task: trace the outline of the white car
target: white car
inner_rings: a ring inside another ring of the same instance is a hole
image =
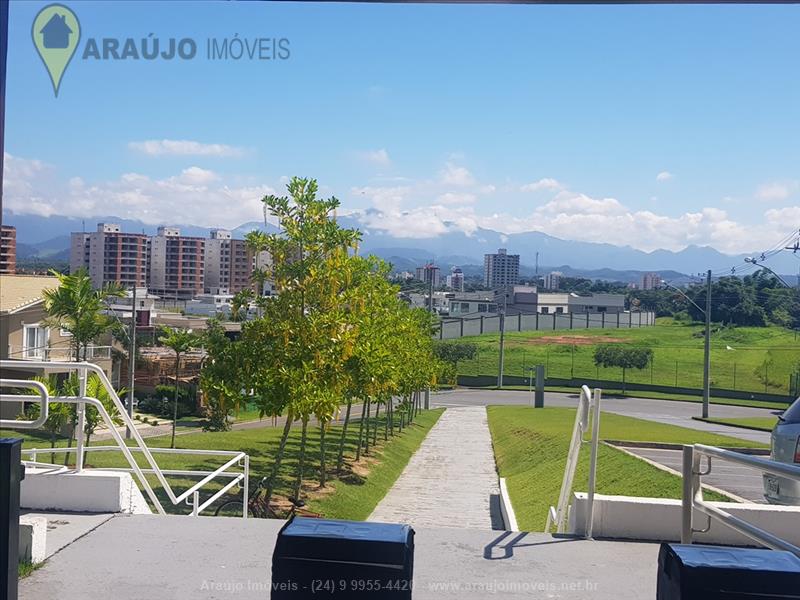
[[[800,464],[800,396],[778,417],[778,421],[771,434],[771,458],[775,461],[792,464]],[[769,503],[787,505],[800,505],[800,482],[769,474],[764,474],[763,477],[765,498]]]

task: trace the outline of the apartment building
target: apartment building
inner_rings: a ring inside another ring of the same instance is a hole
[[[70,263],[70,272],[74,272],[83,267],[88,271],[94,286],[98,288],[112,281],[128,288],[146,285],[147,273],[148,235],[143,234],[123,233],[117,223],[98,223],[96,231],[91,233],[75,232],[71,234]]]
[[[650,290],[655,289],[661,286],[661,277],[659,273],[651,272],[649,273],[644,273],[641,278],[641,282],[640,289],[645,290]]]
[[[520,255],[508,255],[506,248],[501,248],[494,254],[486,254],[484,260],[484,283],[486,287],[492,289],[503,288],[515,285],[519,282],[519,273]]]
[[[149,278],[149,288],[154,294],[171,299],[189,299],[204,292],[205,284],[205,239],[200,237],[181,236],[179,228],[174,227],[159,227],[156,236],[150,237],[150,248],[148,268]]]
[[[563,277],[563,273],[558,271],[554,271],[544,276],[543,281],[543,288],[550,290],[558,290],[560,286],[561,278]]]
[[[451,272],[446,279],[446,283],[448,288],[454,291],[460,292],[464,292],[464,275],[462,269],[459,267],[452,267]]]
[[[416,267],[416,279],[423,281],[427,284],[432,284],[434,288],[438,288],[441,284],[441,275],[439,267],[431,263],[429,263],[422,267]]]
[[[16,270],[16,227],[4,225],[0,227],[0,274],[14,274]]]
[[[205,243],[205,257],[204,286],[206,294],[234,294],[244,289],[251,287],[251,276],[254,266],[254,257],[248,249],[244,240],[232,238],[231,232],[223,229],[215,229],[210,232],[210,237]]]

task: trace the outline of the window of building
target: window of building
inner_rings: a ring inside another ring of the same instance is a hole
[[[478,304],[478,312],[487,312],[487,305],[485,304]]]
[[[46,353],[49,336],[49,330],[39,324],[24,325],[23,338],[23,357],[29,359],[45,359]]]
[[[556,307],[555,312],[558,314],[563,314],[564,311],[563,307]]]
[[[541,307],[541,313],[544,314],[548,314],[549,312],[549,307],[545,306]]]

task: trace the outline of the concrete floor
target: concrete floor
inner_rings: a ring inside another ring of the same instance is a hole
[[[134,515],[113,517],[56,554],[45,565],[20,583],[20,600],[85,600],[89,598],[124,600],[205,600],[209,599],[266,600],[269,596],[272,553],[276,535],[283,521],[227,518]],[[560,539],[545,535],[462,529],[421,528],[417,528],[413,596],[417,600],[452,598],[475,600],[494,598],[521,600],[559,599],[636,600],[655,597],[658,544]]]

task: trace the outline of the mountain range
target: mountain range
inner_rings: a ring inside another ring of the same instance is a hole
[[[725,254],[709,246],[689,246],[679,251],[661,250],[645,252],[623,244],[624,240],[611,240],[618,243],[599,243],[560,239],[537,231],[509,234],[481,228],[469,235],[459,231],[451,231],[433,238],[397,237],[362,224],[370,214],[361,213],[337,217],[341,226],[359,228],[362,232],[361,251],[373,253],[391,262],[397,271],[410,270],[433,259],[445,270],[454,265],[461,266],[467,275],[482,273],[483,254],[496,252],[498,248],[507,248],[510,254],[520,254],[522,275],[533,275],[538,251],[539,274],[558,269],[566,275],[625,281],[637,281],[642,272],[655,271],[670,279],[680,279],[682,274],[696,274],[707,269],[717,272],[743,267],[748,254],[734,255]],[[68,257],[69,234],[74,231],[94,231],[98,222],[118,222],[123,231],[156,234],[157,226],[111,216],[83,220],[75,217],[26,215],[9,212],[4,215],[3,223],[17,227],[18,252],[20,257]],[[800,266],[799,256],[784,252],[768,259],[768,267],[794,279]],[[242,237],[252,229],[265,229],[263,222],[251,221],[232,229],[234,237]],[[177,223],[184,235],[208,236],[210,228]],[[270,233],[278,230],[269,224],[266,228]],[[761,250],[754,249],[752,255],[758,256]]]

